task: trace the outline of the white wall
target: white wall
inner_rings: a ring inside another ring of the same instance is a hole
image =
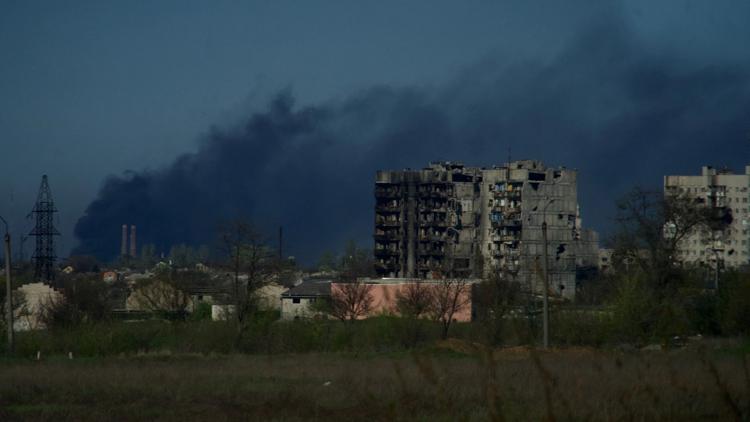
[[[293,303],[293,298],[281,298],[281,318],[284,320],[292,320],[296,317],[303,318],[309,318],[315,316],[316,313],[310,309],[311,304],[315,301],[315,299],[305,298],[299,298],[299,303]],[[322,298],[317,300],[323,300]]]

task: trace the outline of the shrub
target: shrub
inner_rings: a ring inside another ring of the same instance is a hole
[[[741,334],[746,335],[750,333],[750,274],[746,273],[730,272],[723,277],[719,286],[719,294],[717,316],[722,333],[726,335],[734,335]]]

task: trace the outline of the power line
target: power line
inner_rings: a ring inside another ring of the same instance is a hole
[[[54,213],[58,211],[55,207],[50,188],[48,182],[47,175],[44,175],[39,190],[38,197],[32,212],[35,216],[36,224],[29,236],[36,236],[36,245],[34,254],[32,258],[35,265],[35,280],[39,281],[50,282],[54,280],[55,276],[54,267],[56,259],[54,240],[54,236],[61,235],[54,225]]]

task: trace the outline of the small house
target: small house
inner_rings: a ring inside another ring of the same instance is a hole
[[[284,320],[289,320],[314,317],[319,314],[312,305],[320,300],[326,300],[330,298],[331,290],[331,280],[309,279],[288,290],[281,295],[281,318]]]

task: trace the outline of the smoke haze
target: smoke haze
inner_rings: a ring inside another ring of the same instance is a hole
[[[701,164],[727,165],[741,170],[750,158],[750,67],[747,62],[704,57],[642,43],[625,20],[609,13],[588,24],[563,51],[547,61],[513,61],[489,56],[441,86],[421,87],[375,86],[338,99],[314,105],[296,104],[292,90],[283,90],[262,110],[253,111],[234,125],[210,128],[196,152],[185,154],[161,169],[131,172],[109,178],[74,228],[80,243],[75,253],[90,253],[105,259],[117,256],[121,224],[137,224],[140,244],[154,243],[161,252],[178,243],[209,244],[215,240],[219,221],[247,216],[271,236],[280,224],[284,227],[286,252],[310,264],[325,250],[339,250],[349,238],[369,247],[373,223],[373,180],[377,169],[419,168],[434,160],[457,160],[469,165],[504,164],[510,147],[514,159],[541,159],[548,165],[573,167],[579,169],[579,198],[585,226],[606,232],[615,199],[636,183],[659,189],[664,174],[698,172]]]

